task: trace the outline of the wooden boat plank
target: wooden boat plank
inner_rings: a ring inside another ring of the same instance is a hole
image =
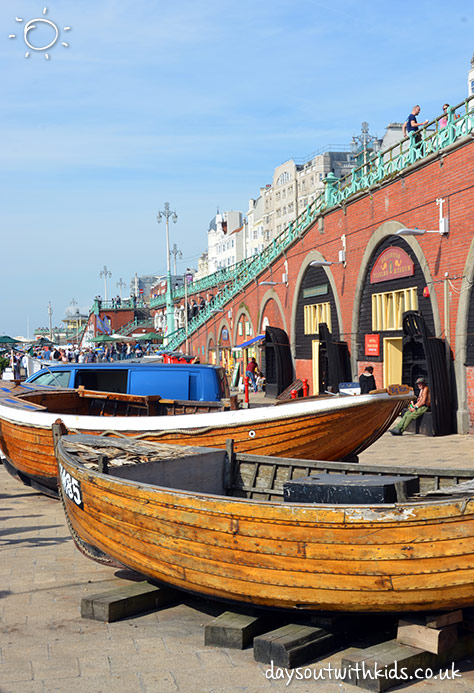
[[[379,575],[386,576],[409,575],[420,575],[432,573],[447,573],[460,570],[474,569],[474,558],[472,550],[463,555],[434,555],[420,559],[415,562],[411,560],[410,555],[399,552],[398,556],[390,557],[386,556],[381,560],[371,559],[369,552],[361,559],[343,555],[339,558],[327,556],[323,559],[309,559],[298,551],[297,545],[292,555],[285,555],[285,572],[296,574],[301,573],[341,575],[349,579],[353,575]],[[159,528],[148,527],[144,530],[140,528],[106,515],[89,512],[96,526],[110,535],[110,530],[120,531],[133,542],[139,542],[143,548],[149,544],[160,548],[160,555],[169,550],[172,554],[193,557],[198,561],[208,560],[232,565],[234,560],[238,565],[250,568],[278,570],[281,566],[281,553],[265,553],[238,548],[234,545],[218,546],[213,543],[202,543],[200,533],[191,540],[187,538],[178,538],[175,534],[166,534]],[[226,565],[223,570],[224,576],[233,571]]]
[[[318,558],[319,544],[327,545],[330,551],[349,545],[357,552],[357,546],[372,547],[392,545],[417,546],[439,541],[448,542],[460,539],[470,540],[474,532],[474,519],[471,515],[463,520],[425,524],[415,523],[401,527],[396,525],[385,527],[383,532],[365,527],[365,535],[357,528],[347,527],[341,522],[335,527],[328,524],[315,526],[306,526],[295,521],[291,524],[285,523],[276,513],[272,523],[262,524],[260,515],[247,522],[230,514],[229,510],[218,514],[217,507],[211,517],[205,509],[196,508],[190,511],[184,504],[179,509],[179,526],[202,530],[211,529],[243,538],[248,537],[254,540],[270,540],[284,543],[292,541],[303,542],[306,554],[309,558]],[[147,503],[144,498],[126,499],[101,489],[100,494],[100,507],[95,509],[113,516],[123,512],[136,515],[135,521],[140,522],[140,516],[145,526],[152,517],[155,522],[166,523],[171,515],[176,518],[176,508],[161,498]],[[92,509],[96,504],[84,487],[84,499]],[[412,551],[407,547],[407,554]]]
[[[216,554],[232,547],[238,556],[241,552],[249,554],[248,562],[267,561],[267,554],[273,554],[279,560],[295,557],[295,570],[300,565],[302,570],[318,570],[320,562],[335,560],[347,562],[345,569],[349,571],[351,561],[377,564],[377,570],[389,573],[393,571],[390,567],[392,561],[401,561],[398,571],[413,573],[423,569],[422,565],[412,570],[404,562],[416,559],[433,559],[439,562],[439,570],[444,570],[440,560],[445,558],[448,571],[451,564],[457,565],[459,561],[468,561],[472,551],[472,538],[464,540],[452,539],[448,541],[427,542],[420,545],[395,544],[365,547],[325,544],[322,536],[321,543],[309,545],[303,541],[280,541],[266,538],[265,542],[237,535],[230,536],[224,532],[203,527],[187,526],[163,519],[159,523],[160,541],[164,542],[167,536],[186,543],[182,545],[182,550],[191,552],[195,550],[193,545],[201,546],[204,554],[215,548]],[[100,509],[87,508],[92,517],[107,524],[110,516],[103,505]],[[152,533],[156,523],[148,523],[145,519],[142,524],[136,523],[136,533]],[[132,517],[123,511],[123,521],[127,522]],[[259,558],[253,558],[251,554],[256,554]],[[359,571],[364,569],[359,565]],[[302,558],[306,559],[303,564]]]
[[[179,506],[180,510],[213,516],[228,514],[239,523],[239,532],[246,533],[244,529],[248,526],[250,535],[256,536],[265,531],[265,521],[269,520],[285,526],[282,530],[288,538],[292,538],[291,532],[296,528],[299,537],[299,527],[306,527],[312,532],[317,531],[316,523],[324,527],[324,532],[335,533],[332,541],[337,542],[337,524],[341,524],[340,542],[344,543],[344,537],[348,536],[356,543],[362,529],[367,530],[367,534],[361,537],[362,542],[378,543],[377,536],[382,526],[385,531],[393,528],[398,537],[405,537],[399,532],[410,531],[410,525],[416,525],[420,535],[418,541],[423,540],[423,532],[435,523],[451,520],[455,524],[466,518],[474,518],[474,505],[472,501],[466,503],[461,500],[451,501],[447,500],[437,503],[425,502],[410,505],[410,513],[403,514],[398,506],[380,506],[363,521],[354,517],[356,510],[346,506],[330,506],[307,504],[292,504],[264,502],[260,503],[225,497],[216,501],[215,497],[202,494],[194,494],[163,488],[156,489],[136,486],[131,497],[125,483],[119,494],[124,498],[129,498],[131,502],[142,499],[150,503],[150,492],[157,513],[159,506]],[[109,489],[114,496],[114,480],[101,479],[101,490],[106,493]],[[416,537],[407,536],[406,541],[417,541]],[[298,507],[298,517],[294,517],[294,507]],[[189,522],[196,521],[194,517]]]

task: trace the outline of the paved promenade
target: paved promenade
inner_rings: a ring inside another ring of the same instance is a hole
[[[288,687],[285,681],[266,679],[267,666],[254,662],[252,648],[242,651],[204,647],[204,625],[226,609],[221,605],[187,597],[181,603],[140,617],[109,624],[81,619],[80,599],[124,583],[118,571],[100,566],[84,557],[75,548],[65,523],[61,504],[19,484],[0,465],[0,693],[75,693],[136,693],[255,693],[292,690],[305,693],[317,690],[329,693],[357,691],[352,685],[327,680],[293,681]],[[474,466],[474,438],[457,436],[435,439],[409,435],[395,438],[387,434],[360,458],[365,463],[413,464],[423,458],[429,466]],[[420,681],[409,688],[416,691],[474,692],[474,652],[472,660],[461,664],[462,677],[452,681]],[[339,665],[342,653],[336,653],[328,659],[311,665],[311,670],[319,670],[330,661],[335,666]]]

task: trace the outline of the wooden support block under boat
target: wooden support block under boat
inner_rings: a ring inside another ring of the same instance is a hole
[[[323,628],[292,623],[283,626],[265,634],[258,636],[254,639],[254,657],[256,661],[269,664],[272,662],[276,666],[288,668],[293,668],[304,664],[310,660],[332,651],[338,645],[345,641],[342,633],[337,634],[330,632]]]
[[[269,628],[270,618],[270,614],[261,614],[257,615],[247,614],[240,612],[226,611],[205,626],[205,646],[211,646],[224,647],[234,649],[244,649],[252,643],[255,636],[260,634]]]
[[[474,635],[469,634],[459,639],[450,650],[443,654],[436,655],[424,650],[399,643],[394,639],[365,649],[360,649],[343,656],[341,663],[341,669],[344,673],[344,681],[363,689],[373,691],[384,691],[411,680],[416,681],[423,677],[423,671],[430,670],[434,672],[445,666],[451,667],[453,663],[472,655],[474,644]]]
[[[442,628],[431,628],[413,618],[408,620],[400,620],[397,632],[397,642],[424,650],[436,654],[443,654],[453,647],[458,638],[458,629],[457,624],[449,625]]]
[[[131,583],[103,593],[86,597],[81,600],[81,617],[106,622],[112,622],[154,610],[179,600],[179,592],[169,587],[157,587],[146,581]]]

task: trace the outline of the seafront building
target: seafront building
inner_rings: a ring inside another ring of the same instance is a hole
[[[474,247],[471,212],[474,202],[474,93],[451,107],[446,118],[437,112],[423,132],[420,144],[412,136],[401,140],[401,124],[390,124],[382,141],[370,138],[366,128],[350,150],[337,159],[341,176],[329,170],[320,182],[317,161],[300,170],[294,160],[276,168],[272,184],[250,203],[246,223],[233,227],[231,235],[242,237],[243,259],[230,265],[232,246],[217,250],[229,233],[215,216],[212,265],[208,253],[206,275],[203,262],[192,283],[173,292],[174,307],[183,310],[186,300],[200,306],[188,320],[175,319],[176,331],[166,337],[169,348],[186,350],[203,360],[228,366],[241,359],[243,368],[250,355],[256,356],[264,371],[269,371],[263,335],[269,325],[279,329],[287,336],[295,377],[308,379],[312,394],[335,388],[341,380],[356,378],[366,365],[373,365],[378,387],[403,382],[413,384],[420,373],[428,376],[437,392],[432,418],[444,402],[444,420],[459,433],[474,432]],[[162,296],[149,301],[151,318],[166,314]],[[474,65],[470,65],[469,89],[474,75]],[[227,253],[219,267],[218,251]],[[328,153],[326,166],[335,166]],[[347,164],[351,173],[342,175]],[[319,191],[310,186],[323,185]]]

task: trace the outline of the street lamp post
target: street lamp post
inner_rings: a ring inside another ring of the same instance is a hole
[[[176,223],[178,218],[176,212],[172,212],[168,202],[166,202],[163,211],[159,211],[157,215],[157,220],[160,224],[164,216],[166,223],[166,245],[167,249],[166,253],[167,261],[167,275],[166,298],[167,330],[167,336],[169,337],[174,330],[174,311],[172,297],[171,277],[170,258],[169,231],[169,220],[171,216],[173,223]]]
[[[104,278],[105,290],[104,299],[106,303],[107,301],[107,278],[111,278],[112,274],[108,269],[106,265],[104,265],[104,267],[102,271],[100,271],[100,278]]]
[[[51,302],[49,302],[48,306],[49,326],[49,332],[50,340],[53,341],[52,324],[52,315],[53,311],[52,309]]]
[[[184,280],[184,284],[185,312],[185,353],[188,354],[188,276],[189,268],[186,269]]]
[[[126,281],[125,283],[121,277],[119,281],[119,282],[116,283],[116,285],[119,289],[120,293],[120,298],[122,301],[122,289],[126,287]]]
[[[180,251],[175,243],[174,245],[173,243],[173,247],[170,252],[174,259],[174,271],[175,277],[177,274],[177,258],[181,259],[182,257],[182,252]]]

